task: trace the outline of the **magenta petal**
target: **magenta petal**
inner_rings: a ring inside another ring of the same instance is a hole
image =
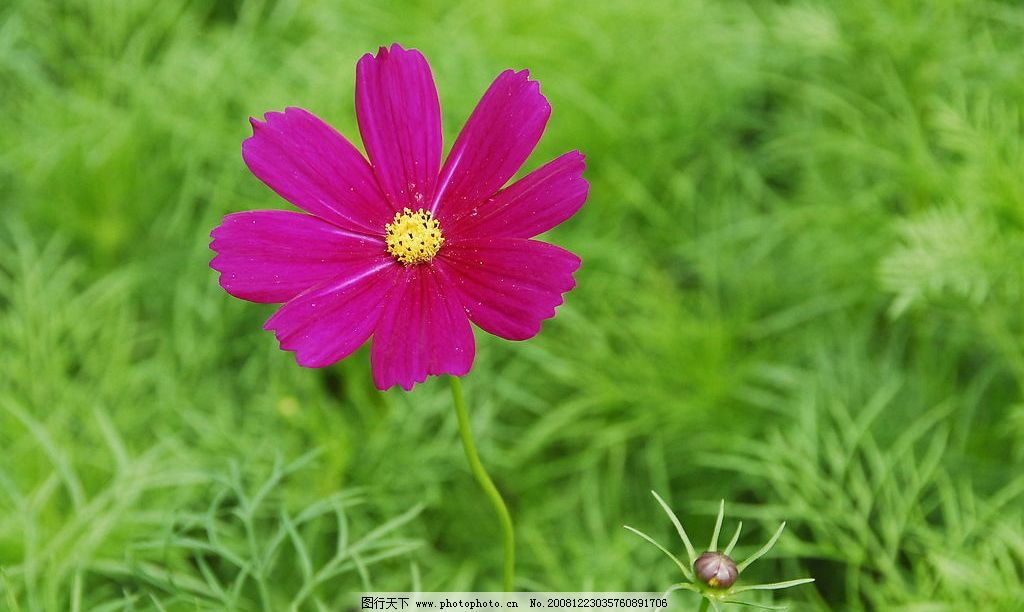
[[[428,63],[418,50],[405,50],[395,43],[389,50],[381,47],[376,57],[366,54],[358,61],[356,75],[356,113],[363,142],[382,189],[395,210],[427,208],[434,194],[442,147],[440,111],[437,93]]]
[[[446,229],[453,236],[485,236],[519,238],[531,238],[552,228],[569,218],[581,207],[588,194],[588,184],[581,176],[585,167],[583,155],[576,150],[565,154],[537,169],[498,193],[488,202],[452,221]]]
[[[481,99],[457,138],[441,172],[440,184],[432,206],[443,226],[446,219],[453,219],[481,204],[504,186],[523,164],[541,137],[550,113],[550,106],[540,91],[538,82],[528,80],[528,71],[515,72],[509,69],[498,76]]]
[[[459,376],[466,374],[472,365],[475,348],[472,332],[466,313],[449,287],[449,282],[435,265],[428,264],[410,266],[402,271],[396,289],[389,299],[373,337],[371,361],[374,382],[378,389],[384,390],[397,384],[407,391],[430,375],[449,374]]]
[[[472,322],[485,331],[508,340],[524,340],[538,334],[543,320],[555,316],[555,307],[563,303],[562,294],[574,288],[573,273],[579,268],[580,259],[572,253],[553,245],[537,241],[507,238],[461,240],[444,246],[441,258]]]
[[[265,324],[263,328],[274,332],[282,350],[295,352],[296,360],[303,367],[326,367],[349,355],[367,340],[378,321],[382,305],[396,280],[396,272],[401,271],[391,257],[385,255],[373,264],[365,267],[360,273],[340,276],[309,290],[283,305]]]
[[[220,273],[220,284],[230,295],[250,301],[265,303],[284,303],[311,287],[337,276],[350,276],[362,271],[375,260],[379,259],[385,248],[383,240],[345,231],[318,218],[300,213],[274,210],[244,212],[227,215],[211,233],[213,240],[209,247],[217,253],[209,265]]]
[[[252,173],[282,197],[298,207],[345,229],[381,235],[384,224],[390,221],[393,214],[380,191],[370,166],[358,151],[336,131],[311,113],[299,108],[289,107],[282,113],[266,113],[264,123],[252,118],[253,135],[242,143],[242,156]]]

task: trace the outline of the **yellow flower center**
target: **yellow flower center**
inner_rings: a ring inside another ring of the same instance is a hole
[[[393,222],[385,225],[387,251],[400,263],[404,265],[420,264],[430,261],[437,253],[445,242],[437,220],[433,218],[432,213],[425,211],[421,208],[414,212],[405,207],[401,213],[396,213]]]

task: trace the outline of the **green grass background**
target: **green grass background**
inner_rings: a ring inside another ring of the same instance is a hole
[[[448,144],[491,79],[504,68],[530,68],[555,110],[529,168],[574,147],[588,155],[589,202],[548,238],[583,256],[577,287],[535,340],[511,344],[478,332],[478,357],[464,383],[481,454],[510,505],[518,527],[519,588],[530,590],[660,590],[681,578],[670,561],[621,527],[627,523],[683,550],[648,490],[660,491],[699,542],[708,538],[719,498],[727,499],[726,532],[743,519],[740,558],[756,549],[783,519],[790,525],[776,549],[740,579],[764,581],[814,576],[816,584],[748,600],[806,610],[1024,610],[1024,140],[1024,10],[1018,3],[988,0],[738,1],[307,2],[283,0],[6,0],[0,14],[0,610],[337,610],[346,592],[363,589],[494,590],[500,585],[499,534],[489,508],[466,470],[445,381],[433,378],[410,393],[372,389],[366,349],[328,370],[301,370],[259,325],[274,309],[229,298],[209,268],[208,232],[228,212],[287,206],[249,174],[238,154],[251,116],[293,105],[308,108],[354,139],[353,68],[359,55],[395,41],[426,53],[438,84]]]

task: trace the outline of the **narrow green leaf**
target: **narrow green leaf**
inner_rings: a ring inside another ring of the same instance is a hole
[[[745,568],[768,552],[775,544],[781,535],[787,523],[783,522],[769,541],[760,549],[750,557],[737,566],[738,571],[742,573]]]
[[[764,604],[755,603],[729,599],[726,603],[747,607],[770,610],[783,610],[787,609],[787,606],[775,606]]]
[[[735,534],[726,548],[724,552],[725,556],[729,556],[737,543],[741,533],[743,524],[741,520],[738,524]]]
[[[667,514],[675,527],[680,537],[683,542],[688,554],[690,566],[696,561],[697,556],[693,547],[688,537],[679,520],[675,514],[662,498],[658,494],[652,490],[651,493]]]
[[[624,525],[625,528],[639,536],[655,546],[666,555],[673,560],[687,579],[692,581],[694,578],[693,574],[689,567],[680,560],[673,554],[648,535],[638,530],[627,525]]]
[[[774,583],[770,583],[750,585],[733,588],[732,593],[739,593],[754,590],[776,590],[783,589],[814,582],[813,578],[798,579]]]
[[[700,594],[700,589],[695,584],[682,582],[671,585],[662,595],[662,599],[668,600],[671,593],[680,590],[685,590]],[[660,612],[668,607],[667,605],[666,608],[659,608],[654,612]]]
[[[724,517],[724,499],[720,500],[720,505],[710,545],[708,551],[717,551],[718,541]]]

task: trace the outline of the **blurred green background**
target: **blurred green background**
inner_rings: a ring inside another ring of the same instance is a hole
[[[621,526],[631,524],[682,551],[673,529],[648,492],[654,488],[676,509],[696,541],[707,541],[719,498],[727,499],[727,532],[744,519],[740,558],[760,545],[782,519],[790,524],[778,547],[743,580],[816,577],[817,583],[749,601],[789,603],[793,609],[1024,610],[1024,144],[1024,10],[1019,3],[984,0],[827,2],[807,1],[398,2],[6,0],[0,14],[0,610],[335,610],[346,591],[365,589],[494,590],[501,584],[498,527],[465,466],[445,381],[433,378],[410,393],[374,391],[365,349],[329,370],[301,370],[260,326],[274,309],[230,298],[209,268],[208,232],[230,211],[288,206],[249,174],[238,153],[251,116],[293,105],[308,108],[354,139],[353,68],[359,56],[391,41],[421,49],[433,65],[448,144],[492,78],[504,68],[530,68],[555,110],[529,168],[574,147],[587,154],[591,197],[580,213],[548,237],[583,256],[577,287],[535,340],[511,344],[478,332],[478,358],[464,383],[481,454],[509,502],[519,530],[519,587],[525,590],[661,590],[681,578],[672,563]]]

